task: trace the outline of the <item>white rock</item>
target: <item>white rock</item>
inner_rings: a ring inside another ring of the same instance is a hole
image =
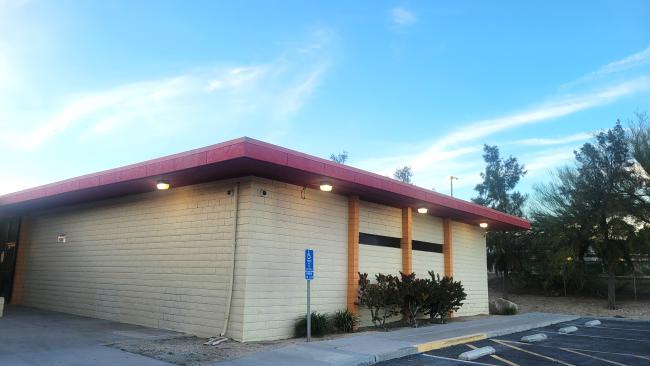
[[[518,313],[518,305],[515,303],[508,300],[501,298],[497,299],[489,303],[489,309],[491,314],[504,315],[510,315]]]

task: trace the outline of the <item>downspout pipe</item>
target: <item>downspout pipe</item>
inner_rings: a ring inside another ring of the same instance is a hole
[[[238,207],[240,182],[237,182],[232,192],[234,201],[233,203],[234,209],[233,208],[234,214],[233,220],[232,235],[231,262],[231,267],[229,283],[229,289],[227,293],[227,298],[225,310],[224,322],[220,336],[224,337],[227,333],[231,311],[232,298],[234,287],[234,279],[238,233],[238,215],[239,211]]]

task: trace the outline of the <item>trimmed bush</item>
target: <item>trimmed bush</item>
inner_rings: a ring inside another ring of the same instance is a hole
[[[353,332],[356,327],[359,323],[359,317],[355,315],[346,309],[347,310],[340,310],[333,314],[332,318],[332,322],[334,326],[337,331],[342,332],[348,333]]]
[[[377,283],[370,283],[367,273],[359,273],[359,299],[358,304],[367,307],[370,311],[373,323],[377,327],[385,327],[386,318],[402,313],[409,324],[416,328],[418,315],[423,313],[429,315],[431,319],[437,319],[444,324],[450,312],[456,311],[463,305],[466,295],[462,284],[449,277],[441,278],[432,271],[428,271],[431,279],[417,279],[415,273],[407,274],[400,272],[400,278],[390,275],[376,274]]]
[[[409,325],[416,327],[418,326],[417,319],[429,301],[429,297],[432,295],[430,291],[430,280],[416,278],[415,273],[406,274],[400,271],[400,278],[398,278],[396,282],[398,297],[398,305],[400,309],[400,313],[405,317]]]
[[[453,281],[453,278],[446,276],[442,278],[432,271],[428,271],[431,278],[429,282],[429,288],[430,294],[428,304],[427,302],[425,313],[429,314],[431,319],[438,319],[440,323],[445,323],[447,318],[452,311],[457,311],[463,305],[463,301],[467,298],[462,283]]]
[[[359,285],[358,304],[367,307],[370,311],[374,327],[381,327],[385,329],[385,325],[386,319],[398,314],[397,306],[399,297],[396,284],[397,278],[391,275],[377,274],[376,277],[377,283],[370,283],[367,273],[359,273]]]
[[[315,337],[321,337],[332,332],[333,328],[332,323],[327,315],[321,313],[313,312],[311,315],[311,335]],[[306,337],[307,315],[305,314],[300,318],[296,321],[295,328],[295,337]]]

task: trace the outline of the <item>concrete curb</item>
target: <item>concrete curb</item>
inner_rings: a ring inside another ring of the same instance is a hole
[[[545,327],[556,324],[565,322],[574,321],[581,318],[581,316],[567,316],[563,319],[556,319],[545,321],[539,321],[532,324],[528,324],[523,326],[513,327],[487,332],[488,338],[497,337],[509,334],[521,332],[530,330],[536,328]]]
[[[566,316],[562,319],[554,319],[546,321],[538,321],[530,324],[491,331],[484,333],[478,333],[465,336],[453,337],[417,344],[411,347],[402,348],[399,351],[386,353],[376,356],[374,362],[380,362],[435,350],[452,346],[476,341],[525,331],[533,329],[576,320],[582,318],[579,316]],[[355,365],[359,366],[368,366],[367,359]]]
[[[421,353],[429,351],[448,347],[461,344],[482,340],[488,338],[485,333],[478,333],[464,336],[454,337],[419,344],[415,345],[416,353]]]
[[[314,366],[366,366],[381,362],[447,347],[529,330],[536,328],[549,326],[554,324],[574,321],[581,317],[561,314],[530,313],[522,316],[520,321],[510,321],[512,316],[503,316],[503,322],[498,318],[491,322],[484,320],[469,321],[465,324],[461,323],[446,330],[436,331],[435,327],[429,332],[425,330],[413,334],[407,329],[386,333],[359,335],[355,341],[350,341],[353,337],[290,346],[280,349],[253,354],[247,357],[220,362],[215,365],[228,366],[270,366],[306,364]]]
[[[596,316],[583,316],[580,318],[596,318],[600,320],[611,321],[632,322],[646,322],[650,323],[650,319],[641,317],[626,317],[622,318],[613,316],[606,317]]]

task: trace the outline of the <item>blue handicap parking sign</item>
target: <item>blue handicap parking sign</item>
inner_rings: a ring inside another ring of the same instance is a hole
[[[310,280],[314,279],[314,254],[313,250],[309,249],[305,249],[305,279]]]

